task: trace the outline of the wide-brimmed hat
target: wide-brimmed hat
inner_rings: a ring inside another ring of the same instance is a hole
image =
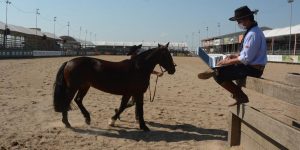
[[[236,9],[234,13],[236,13],[233,15],[235,16],[228,19],[231,21],[235,21],[241,19],[242,19],[249,16],[257,13],[259,11],[257,10],[251,11],[247,6],[243,6],[241,7]]]

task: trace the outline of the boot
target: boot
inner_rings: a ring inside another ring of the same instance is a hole
[[[247,103],[249,102],[248,96],[242,91],[240,87],[235,84],[231,81],[226,81],[222,83],[221,86],[231,93],[233,98],[237,101],[231,104],[229,104],[229,106],[240,105],[238,104]]]
[[[198,74],[198,78],[200,79],[204,79],[203,80],[211,78],[214,74],[214,71],[211,69],[209,69],[206,71]]]

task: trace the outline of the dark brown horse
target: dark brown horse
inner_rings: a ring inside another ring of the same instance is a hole
[[[68,121],[68,111],[70,108],[70,104],[75,95],[75,101],[85,118],[86,123],[90,125],[90,115],[81,102],[91,86],[92,87],[111,94],[122,95],[122,100],[118,111],[111,119],[113,123],[125,109],[129,99],[132,96],[136,101],[136,112],[138,116],[140,129],[145,131],[149,131],[149,129],[145,124],[143,116],[143,96],[149,86],[150,75],[157,64],[158,64],[165,68],[169,74],[175,74],[175,65],[168,49],[168,43],[164,46],[160,45],[156,48],[144,52],[132,59],[128,59],[118,62],[111,62],[94,58],[82,57],[75,58],[62,64],[57,74],[55,83],[54,84],[54,108],[56,112],[62,112],[62,121],[66,127],[72,127]]]

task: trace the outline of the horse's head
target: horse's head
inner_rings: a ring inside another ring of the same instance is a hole
[[[174,65],[173,59],[171,55],[169,50],[168,49],[169,43],[165,44],[167,45],[162,45],[158,44],[158,46],[152,53],[152,57],[156,57],[157,63],[165,69],[166,69],[166,71],[170,74],[174,74],[176,70],[175,67],[175,63]]]
[[[158,44],[158,46],[159,47],[144,51],[143,51],[139,54],[136,55],[136,57],[131,57],[133,58],[132,60],[134,63],[136,68],[138,69],[142,68],[143,69],[150,69],[151,73],[156,64],[158,64],[165,69],[170,74],[174,74],[176,70],[175,69],[175,65],[173,61],[173,59],[168,49],[169,42],[165,45],[162,45]]]

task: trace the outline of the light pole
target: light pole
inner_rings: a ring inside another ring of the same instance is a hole
[[[194,32],[192,32],[192,36],[191,40],[192,50],[190,51],[194,51]]]
[[[90,32],[90,43],[92,40],[92,32]]]
[[[4,36],[3,45],[5,50],[6,46],[6,43],[8,31],[7,19],[8,5],[9,4],[10,4],[12,3],[8,0],[6,2],[6,18],[5,29]]]
[[[54,40],[55,38],[55,24],[57,17],[54,17],[53,22],[54,20]]]
[[[54,43],[53,47],[55,50],[55,43],[56,45],[55,41],[56,37],[55,39],[55,24],[57,17],[55,17],[53,18],[54,24],[54,35],[53,40],[54,38]]]
[[[67,25],[68,29],[68,37],[69,35],[69,31],[70,23],[69,20]]]
[[[36,44],[34,45],[36,45],[36,49],[38,49],[38,43],[37,30],[38,30],[37,25],[37,18],[39,14],[40,16],[39,9],[38,7],[36,10],[36,24],[34,25],[36,25],[35,29],[36,33],[35,32],[36,36],[35,38],[36,38],[35,42],[36,40]]]
[[[85,49],[87,45],[86,42],[87,33],[88,31],[86,29],[85,40]]]
[[[220,36],[220,23],[218,21],[217,25],[218,29],[218,36]]]
[[[8,5],[12,3],[8,0],[6,2],[6,19],[5,30],[7,27],[7,17],[8,9]]]
[[[206,27],[207,34],[206,38],[208,38],[208,27]]]
[[[200,34],[201,36],[200,32],[201,34],[200,30],[198,31],[199,37],[199,47],[201,47],[201,39]]]
[[[80,30],[79,37],[79,41],[81,39],[81,35],[82,27],[80,25]]]
[[[292,2],[293,4],[294,0],[288,0],[288,4],[289,2],[291,4],[290,15],[290,29],[289,42],[289,56],[291,53],[291,32],[292,18]]]
[[[39,14],[40,16],[39,10],[37,7],[36,12],[36,37],[37,35],[37,18]]]

